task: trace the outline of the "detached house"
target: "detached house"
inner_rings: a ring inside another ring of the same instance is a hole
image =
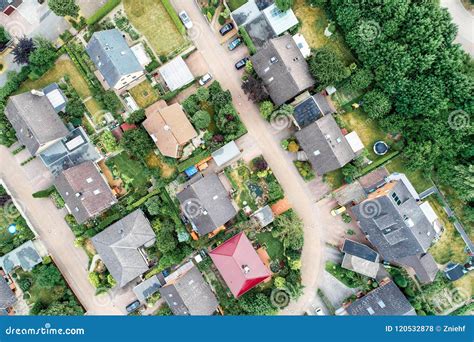
[[[329,172],[339,169],[348,163],[356,157],[356,151],[360,152],[361,149],[355,151],[342,132],[332,115],[326,115],[296,132],[295,136],[306,155],[314,170],[321,176]]]
[[[251,60],[256,73],[262,79],[266,89],[275,105],[279,106],[291,100],[296,96],[313,86],[315,82],[311,75],[306,61],[291,35],[285,34],[286,35],[269,40],[268,45],[264,48],[259,49],[256,54],[251,57]]]
[[[86,48],[88,54],[103,78],[109,87],[118,90],[126,86],[144,74],[143,68],[133,52],[128,45],[125,39],[117,29],[100,31],[93,34]]]
[[[182,266],[166,278],[167,283],[159,289],[161,296],[167,303],[174,315],[212,315],[217,311],[218,302],[210,287],[206,282],[198,268],[190,261]]]
[[[433,241],[438,236],[433,223],[427,216],[417,201],[418,195],[412,186],[404,175],[392,175],[384,185],[368,195],[368,198],[352,209],[360,227],[374,247],[378,250],[382,258],[386,261],[413,269],[421,283],[428,283],[433,281],[438,271],[438,267],[432,256],[427,252]]]
[[[110,273],[117,282],[118,286],[122,287],[141,275],[149,269],[149,267],[146,255],[142,248],[152,246],[155,241],[155,234],[148,220],[140,209],[136,210],[110,226],[100,233],[94,236],[91,240],[96,250]]]
[[[184,146],[191,140],[197,136],[197,132],[189,121],[186,115],[181,108],[180,104],[176,103],[169,106],[162,100],[155,103],[146,109],[146,119],[143,123],[143,126],[156,144],[161,154],[168,157],[175,158],[181,157]]]
[[[66,207],[71,214],[75,217],[76,221],[80,224],[98,215],[116,203],[117,201],[106,181],[95,165],[92,161],[88,161],[72,167],[59,173],[54,184],[57,190],[65,201]]]
[[[31,154],[35,155],[65,137],[69,132],[57,113],[65,107],[66,100],[62,93],[58,88],[48,93],[44,91],[35,90],[10,97],[5,108],[5,114],[15,130],[19,142],[26,147]]]
[[[237,213],[230,196],[228,192],[216,174],[211,174],[197,180],[189,185],[177,195],[179,201],[184,215],[188,218],[194,229],[200,236],[208,234],[223,226],[234,217]]]

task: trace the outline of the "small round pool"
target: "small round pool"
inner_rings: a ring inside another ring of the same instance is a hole
[[[383,155],[387,153],[389,149],[388,145],[383,141],[378,141],[374,143],[373,149],[375,154],[379,155]]]

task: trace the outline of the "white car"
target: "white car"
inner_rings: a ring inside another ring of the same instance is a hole
[[[185,11],[183,11],[179,13],[179,17],[186,28],[187,29],[191,29],[193,26],[193,24],[191,20]]]
[[[212,79],[212,75],[209,73],[206,74],[199,79],[199,83],[202,87],[203,86],[207,83]]]

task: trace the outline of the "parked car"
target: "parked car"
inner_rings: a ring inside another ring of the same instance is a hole
[[[247,62],[249,61],[249,57],[245,57],[243,58],[236,63],[235,62],[235,67],[238,71],[239,70],[245,67]]]
[[[305,311],[304,315],[309,316],[313,316],[315,315],[320,316],[324,316],[324,312],[323,312],[322,308],[319,307],[315,308],[313,306],[313,309],[309,309]]]
[[[229,32],[234,28],[234,24],[232,23],[228,23],[224,25],[220,28],[220,30],[219,31],[222,36],[226,35]]]
[[[138,309],[140,306],[140,302],[139,300],[135,300],[135,301],[126,306],[126,311],[129,313],[131,313]]]
[[[241,39],[243,38],[237,37],[233,39],[228,45],[229,50],[231,51],[238,47],[238,46],[242,44],[243,40]]]
[[[211,79],[212,81],[212,75],[209,73],[206,74],[199,79],[199,84],[202,86],[209,82]]]
[[[184,25],[186,29],[189,29],[193,27],[193,24],[191,20],[185,11],[181,11],[179,14],[179,17]]]
[[[346,207],[344,206],[340,206],[342,207],[337,207],[332,210],[331,209],[331,214],[332,216],[336,216],[341,214],[345,212],[346,211]]]

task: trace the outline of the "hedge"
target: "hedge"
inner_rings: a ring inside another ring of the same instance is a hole
[[[184,26],[179,17],[172,6],[169,0],[161,0],[162,3],[171,18],[175,24],[178,30],[182,35],[186,35],[186,30]]]
[[[121,0],[108,0],[108,2],[102,6],[99,10],[94,13],[90,18],[86,19],[86,23],[89,25],[95,24],[103,18],[110,12],[118,5],[120,4]]]
[[[244,41],[244,42],[248,48],[251,55],[255,54],[257,50],[254,44],[247,31],[244,27],[240,27],[239,31]]]
[[[394,151],[394,152],[387,154],[381,158],[361,170],[358,177],[360,177],[368,173],[397,156],[400,152],[401,151]]]
[[[48,188],[47,189],[41,190],[32,194],[33,197],[36,198],[46,198],[50,196],[55,190],[55,188],[56,187],[52,186]]]

